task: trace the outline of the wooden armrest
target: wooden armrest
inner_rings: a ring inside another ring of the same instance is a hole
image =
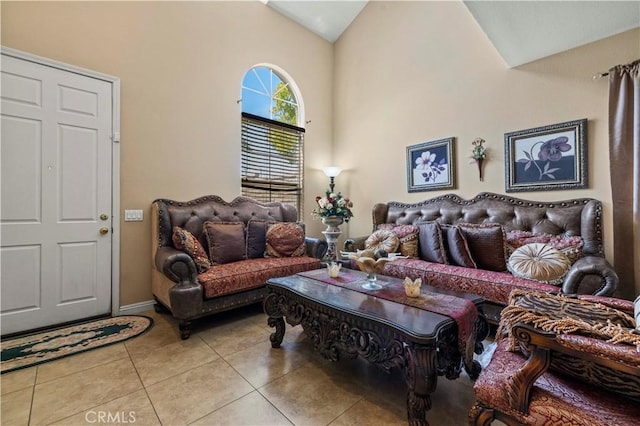
[[[640,363],[631,363],[622,356],[615,356],[615,351],[608,352],[602,348],[594,349],[594,345],[578,344],[582,339],[598,341],[603,345],[615,345],[604,341],[578,336],[574,339],[570,339],[568,335],[566,340],[559,337],[566,336],[539,330],[530,325],[519,323],[513,327],[513,335],[529,353],[529,357],[523,366],[512,376],[507,385],[507,395],[510,407],[523,413],[528,413],[531,391],[535,382],[552,364],[560,354],[576,358],[633,376],[640,377]]]
[[[549,368],[551,360],[551,351],[549,347],[554,340],[555,334],[543,332],[528,325],[518,324],[513,327],[513,332],[517,339],[526,345],[530,355],[526,362],[512,377],[507,384],[507,396],[510,406],[514,409],[522,413],[527,413],[528,411],[531,390],[536,380]]]

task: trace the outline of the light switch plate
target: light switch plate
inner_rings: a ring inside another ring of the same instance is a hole
[[[143,210],[125,210],[125,216],[124,220],[127,221],[143,221]]]

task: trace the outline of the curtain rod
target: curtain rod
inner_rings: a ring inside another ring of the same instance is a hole
[[[604,77],[609,75],[609,73],[607,72],[598,72],[592,76],[592,79],[596,80]]]

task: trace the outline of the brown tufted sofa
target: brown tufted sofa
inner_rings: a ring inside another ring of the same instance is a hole
[[[484,192],[467,201],[454,194],[448,194],[416,203],[389,202],[376,204],[372,209],[373,231],[381,224],[413,225],[434,220],[444,224],[476,223],[500,223],[506,232],[517,230],[568,236],[581,236],[584,240],[584,255],[573,264],[565,277],[561,291],[568,294],[590,294],[602,296],[612,296],[617,288],[619,279],[613,268],[604,257],[602,221],[602,205],[600,201],[588,198],[551,202],[530,201],[499,194]],[[510,291],[514,289],[528,289],[549,292],[559,292],[559,288],[551,285],[514,276],[508,272],[498,272],[430,262],[419,259],[400,259],[385,265],[384,274],[399,277],[423,278],[431,285],[481,295],[486,301],[485,310],[489,321],[495,323],[499,322],[501,309],[508,304]],[[363,248],[367,236],[345,240],[345,251],[353,251]]]
[[[205,222],[241,222],[246,226],[251,219],[263,221],[297,222],[297,211],[294,206],[277,202],[262,203],[247,197],[238,197],[228,203],[218,196],[210,195],[186,202],[158,199],[153,202],[151,209],[152,233],[152,292],[157,303],[155,309],[167,308],[178,319],[182,338],[187,339],[190,335],[190,322],[197,318],[262,301],[266,293],[265,280],[321,267],[320,262],[327,249],[327,243],[323,240],[305,237],[306,255],[293,257],[248,258],[243,260],[211,266],[206,272],[199,273],[192,256],[174,247],[172,236],[174,226],[178,226],[192,233],[208,251],[208,244],[202,228]]]

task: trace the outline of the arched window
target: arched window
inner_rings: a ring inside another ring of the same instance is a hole
[[[278,201],[295,205],[302,216],[303,198],[303,173],[304,169],[303,156],[304,129],[298,126],[301,120],[299,102],[291,83],[282,74],[267,66],[256,66],[245,74],[242,84],[242,139],[241,172],[242,194],[265,202]]]

